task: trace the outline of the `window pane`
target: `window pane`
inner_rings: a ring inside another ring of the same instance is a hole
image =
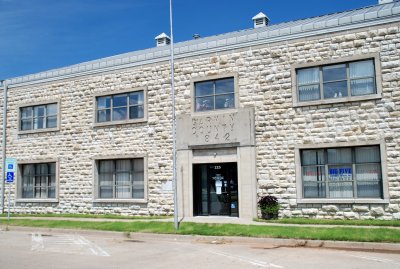
[[[216,80],[215,83],[215,94],[232,93],[234,92],[234,79],[232,78],[227,78],[229,79],[224,79]]]
[[[369,147],[359,147],[355,148],[355,151],[356,163],[365,163],[376,162],[380,163],[381,162],[380,155],[380,151],[379,146],[373,146]]]
[[[97,113],[97,121],[100,122],[106,122],[111,120],[111,113],[110,109],[106,109],[108,110],[99,110]]]
[[[329,198],[353,198],[353,182],[333,182],[335,183],[330,182],[329,185]]]
[[[100,192],[99,194],[100,198],[113,198],[113,194],[112,187],[100,187]]]
[[[356,165],[356,180],[359,181],[381,181],[382,179],[381,168],[380,164],[360,164]]]
[[[338,64],[340,65],[336,65],[326,66],[322,68],[323,78],[323,82],[334,81],[341,80],[345,80],[347,79],[346,70],[346,65],[344,64]]]
[[[319,150],[303,150],[302,153],[302,161],[301,159],[302,165],[325,164],[325,159],[324,150],[323,150],[317,149]]]
[[[137,91],[139,92],[134,92],[129,94],[129,105],[142,105],[144,102],[144,95],[143,91]]]
[[[348,94],[347,85],[347,81],[339,81],[341,82],[337,82],[325,83],[323,84],[324,94],[324,98],[328,99],[329,98],[337,98],[346,97]]]
[[[131,187],[129,186],[117,186],[116,189],[116,198],[124,198],[124,199],[128,198],[132,198],[130,190],[131,190]]]
[[[319,69],[320,68],[317,67],[313,68],[301,69],[297,71],[297,76],[298,84],[299,86],[309,84],[316,84],[320,82],[319,76]]]
[[[47,128],[56,128],[57,126],[57,116],[50,116],[52,117],[48,117],[47,120]]]
[[[198,97],[210,95],[213,95],[214,93],[214,82],[212,81],[209,81],[205,82],[199,82],[195,83],[195,96]]]
[[[370,77],[374,77],[374,65],[373,60],[365,60],[367,61],[363,61],[353,62],[349,64],[350,74],[350,78],[355,78]]]
[[[106,173],[113,173],[114,171],[114,162],[111,160],[103,160],[99,161],[99,172],[101,173],[105,172]]]
[[[352,157],[351,148],[330,148],[332,149],[327,149],[328,157],[328,163],[331,164],[351,164],[352,162]]]
[[[365,79],[361,79],[351,80],[350,84],[352,97],[353,96],[357,96],[362,95],[372,94],[376,93],[375,84],[374,78],[367,78]]]
[[[304,198],[325,198],[326,196],[326,187],[325,183],[315,182],[309,182],[307,181],[303,183],[304,185]]]
[[[55,198],[56,196],[56,194],[55,187],[49,187],[48,190],[48,194],[47,198]]]
[[[127,94],[123,94],[121,95],[117,95],[113,96],[113,105],[114,109],[116,107],[121,107],[125,106],[126,108],[127,104]]]
[[[32,120],[30,119],[26,119],[28,120],[21,120],[21,130],[31,130],[32,128]]]
[[[213,110],[214,108],[214,97],[210,96],[212,97],[208,97],[196,98],[196,111],[200,111]]]
[[[307,101],[318,100],[321,98],[320,95],[320,85],[318,84],[314,84],[316,85],[299,86],[298,88],[299,94],[299,101]]]
[[[365,182],[357,182],[357,193],[359,198],[382,198],[381,189],[381,182],[374,182],[369,181]]]
[[[303,181],[325,181],[325,166],[308,166],[302,168],[303,174]]]
[[[34,175],[35,171],[34,165],[30,164],[26,164],[28,165],[22,165],[22,180],[23,178],[22,187],[22,198],[33,198],[33,197]]]
[[[35,106],[34,109],[34,117],[41,117],[45,116],[45,106]]]
[[[133,181],[133,192],[132,197],[136,199],[143,199],[144,197],[144,160],[142,159],[135,159],[133,162],[134,166]]]
[[[129,117],[130,119],[143,118],[144,116],[144,107],[142,106],[132,106],[128,109],[130,109],[129,113]]]
[[[24,107],[26,108],[21,108],[21,119],[31,118],[33,114],[33,110],[32,107]]]
[[[216,96],[215,101],[215,109],[233,108],[234,108],[234,94],[230,94],[226,95],[220,95]]]
[[[110,108],[111,106],[111,97],[109,96],[105,96],[107,97],[98,97],[97,100],[97,109],[101,109]]]
[[[47,105],[47,116],[50,116],[57,115],[57,104],[51,104]]]
[[[113,113],[112,120],[114,121],[123,120],[127,119],[127,107],[122,107],[118,108],[113,108]]]
[[[43,117],[38,117],[40,118],[34,118],[34,123],[33,121],[34,129],[41,129],[45,127],[45,121]]]

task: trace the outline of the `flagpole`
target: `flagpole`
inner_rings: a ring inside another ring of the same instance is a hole
[[[170,7],[170,52],[171,74],[171,92],[172,98],[172,129],[173,151],[172,149],[173,155],[173,171],[174,205],[174,226],[177,231],[179,228],[178,215],[178,211],[177,184],[176,161],[176,115],[175,104],[176,106],[175,97],[174,71],[174,42],[173,31],[172,0],[169,1]]]

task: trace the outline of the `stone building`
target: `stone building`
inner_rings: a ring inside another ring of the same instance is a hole
[[[381,1],[377,5],[344,12],[273,25],[263,13],[255,15],[253,29],[196,39],[175,44],[175,75],[177,126],[177,164],[178,210],[180,217],[219,215],[246,218],[257,217],[257,198],[267,194],[277,196],[281,206],[280,217],[306,217],[360,219],[371,218],[400,219],[400,12],[400,1]],[[4,80],[2,89],[7,89],[6,155],[18,159],[16,182],[11,189],[13,211],[23,213],[80,213],[136,215],[173,215],[174,204],[172,182],[172,111],[169,37],[164,34],[157,37],[156,47],[30,75]],[[5,100],[2,93],[1,102],[3,112]]]

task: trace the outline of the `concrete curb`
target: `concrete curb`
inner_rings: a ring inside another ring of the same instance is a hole
[[[284,247],[298,247],[317,248],[336,249],[348,251],[384,252],[396,253],[400,253],[400,244],[392,243],[381,243],[359,242],[337,241],[313,240],[291,239],[269,238],[236,237],[234,236],[213,236],[191,235],[160,234],[148,233],[136,233],[132,232],[128,234],[123,232],[105,231],[68,229],[50,228],[22,227],[18,226],[8,226],[7,230],[12,231],[26,231],[31,233],[42,232],[67,233],[67,234],[76,233],[81,233],[91,235],[113,237],[117,236],[124,237],[131,240],[146,241],[163,241],[186,242],[209,244],[243,244],[250,245],[253,247],[263,249],[270,249]],[[2,231],[6,231],[5,227],[3,225],[0,230]]]

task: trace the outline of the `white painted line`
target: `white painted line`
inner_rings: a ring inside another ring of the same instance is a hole
[[[389,263],[393,264],[400,265],[400,263],[397,262],[393,260],[389,259],[382,258],[370,256],[359,255],[349,254],[345,254],[345,255],[362,259],[364,259],[379,262],[385,263]]]
[[[210,253],[222,256],[229,258],[238,260],[244,262],[249,263],[255,266],[260,266],[266,268],[285,268],[282,266],[271,263],[266,262],[248,258],[247,257],[232,255],[228,253],[221,252],[215,251],[209,251]]]
[[[82,236],[78,235],[64,235],[49,237],[44,237],[40,234],[32,234],[32,244],[31,251],[44,251],[64,253],[77,254],[86,254],[98,256],[102,256],[106,257],[110,256],[107,252],[95,244],[88,240]]]

